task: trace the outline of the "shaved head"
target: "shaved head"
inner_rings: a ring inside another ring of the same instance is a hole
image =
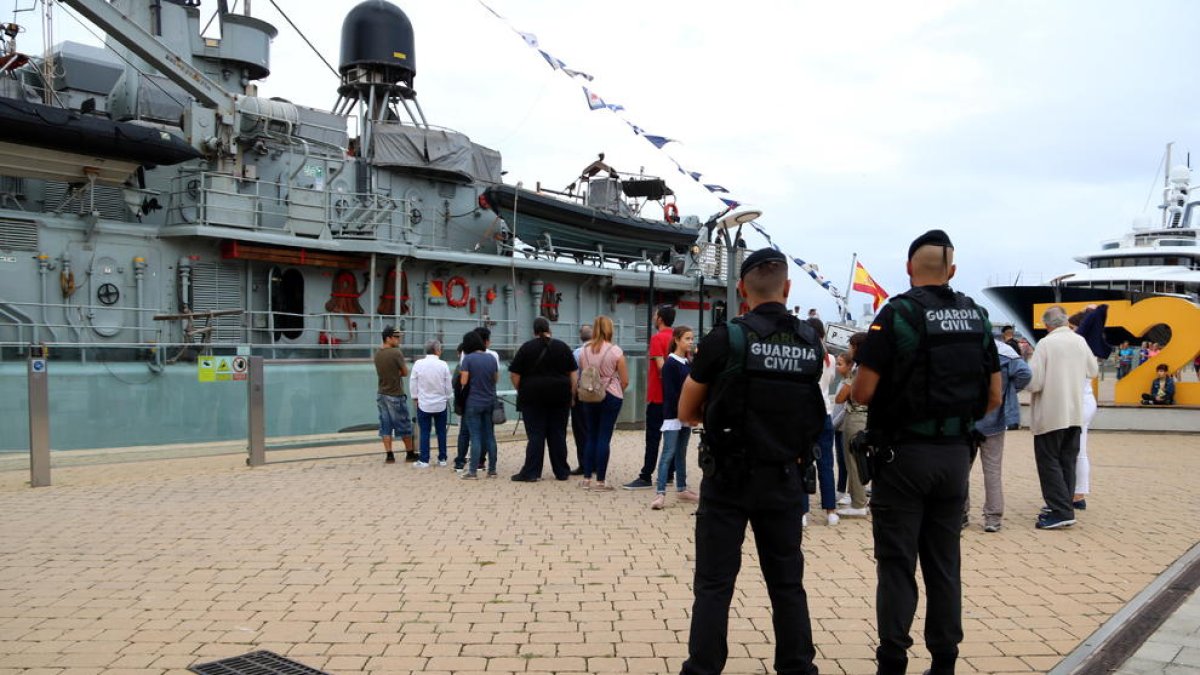
[[[954,275],[956,268],[953,263],[954,255],[954,248],[931,244],[919,247],[913,254],[908,263],[908,272],[914,286],[927,285],[942,285],[948,282]]]

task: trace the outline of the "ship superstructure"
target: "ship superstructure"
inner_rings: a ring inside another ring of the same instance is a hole
[[[12,33],[0,58],[0,117],[25,119],[37,133],[0,122],[0,362],[21,359],[31,345],[43,345],[60,361],[119,363],[150,379],[201,354],[252,353],[283,361],[362,359],[376,347],[385,324],[403,328],[411,356],[429,339],[440,339],[451,351],[467,330],[482,325],[491,327],[494,347],[504,353],[527,339],[534,316],[547,316],[555,333],[572,343],[580,325],[603,313],[615,319],[617,339],[632,356],[644,353],[653,303],[678,305],[682,320],[702,330],[725,318],[726,273],[741,260],[712,239],[715,218],[681,217],[663,180],[624,171],[583,172],[568,194],[544,194],[527,216],[520,189],[502,184],[501,154],[460,133],[428,123],[415,95],[416,55],[413,25],[398,7],[382,0],[367,0],[352,9],[343,21],[337,102],[330,112],[257,96],[256,82],[270,75],[273,25],[218,4],[220,40],[202,36],[200,9],[187,0],[63,0],[108,35],[108,49],[63,42],[45,60],[22,55]],[[592,209],[591,236],[565,236],[578,222],[580,206]],[[503,206],[484,197],[488,191],[517,197]]]

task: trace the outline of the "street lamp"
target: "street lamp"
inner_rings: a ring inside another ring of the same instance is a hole
[[[738,306],[736,285],[738,280],[736,266],[736,256],[734,243],[740,239],[741,229],[744,224],[756,220],[762,216],[762,210],[748,209],[727,214],[716,222],[716,228],[720,231],[722,240],[726,248],[727,257],[726,274],[726,320],[733,319]],[[736,227],[738,232],[735,237],[731,238],[729,231]]]

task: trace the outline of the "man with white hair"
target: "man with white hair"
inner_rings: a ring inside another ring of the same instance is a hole
[[[417,409],[417,419],[420,432],[419,457],[414,468],[428,468],[430,464],[430,431],[436,434],[438,445],[437,465],[443,467],[447,465],[447,423],[449,402],[453,396],[450,371],[447,363],[441,359],[442,345],[438,340],[428,340],[425,345],[425,357],[413,364],[410,386]]]
[[[1035,456],[1041,489],[1045,505],[1035,524],[1038,529],[1057,529],[1074,525],[1076,521],[1072,501],[1076,480],[1076,465],[1083,422],[1083,398],[1080,382],[1099,376],[1097,362],[1084,339],[1069,328],[1067,314],[1062,307],[1055,305],[1045,311],[1042,318],[1048,333],[1037,345],[1031,360],[1032,378],[1027,388],[1031,395],[1031,430],[1034,435]]]

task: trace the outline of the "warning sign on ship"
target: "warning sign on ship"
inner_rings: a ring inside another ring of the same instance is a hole
[[[232,379],[236,381],[246,380],[248,376],[248,359],[243,356],[235,356],[232,360],[231,364],[232,370]]]
[[[212,382],[216,380],[215,373],[215,359],[212,357],[200,357],[198,360],[198,382]]]
[[[215,378],[218,381],[229,381],[233,379],[232,376],[231,359],[228,357],[217,357],[216,361]]]

